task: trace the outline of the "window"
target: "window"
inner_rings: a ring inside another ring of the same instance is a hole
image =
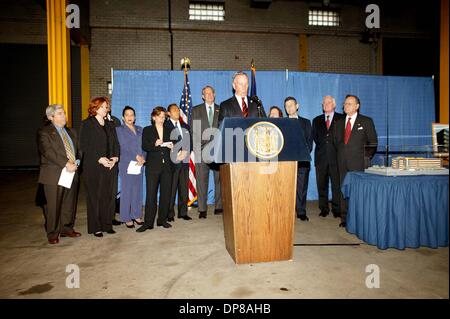
[[[309,9],[309,15],[308,24],[311,26],[340,26],[340,16],[339,12],[330,10],[314,9]]]
[[[195,2],[189,2],[189,20],[213,21],[224,21],[225,14],[224,5],[223,3],[217,3]]]

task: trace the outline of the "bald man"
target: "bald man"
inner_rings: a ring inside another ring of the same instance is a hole
[[[319,216],[326,217],[329,213],[329,183],[331,179],[332,193],[332,200],[331,204],[333,216],[336,218],[340,216],[340,185],[336,149],[333,143],[333,138],[332,133],[336,122],[345,116],[342,114],[335,112],[336,102],[333,96],[328,95],[323,97],[322,104],[322,114],[313,119],[312,130],[313,139],[316,146],[314,156],[316,175],[316,180],[319,197],[319,206],[320,212]]]

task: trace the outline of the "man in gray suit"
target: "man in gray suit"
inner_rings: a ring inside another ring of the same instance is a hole
[[[219,105],[215,104],[215,90],[211,86],[207,86],[202,89],[202,95],[203,103],[193,107],[189,124],[193,133],[193,145],[195,160],[197,194],[198,196],[198,204],[199,218],[206,218],[207,214],[208,183],[210,170],[214,172],[215,196],[215,214],[223,213],[222,204],[219,171],[218,165],[214,163],[207,163],[201,154],[204,148],[211,140],[211,136],[203,136],[204,131],[209,128],[218,128]]]
[[[45,226],[49,244],[59,244],[59,237],[78,237],[82,234],[75,231],[74,228],[78,190],[78,167],[80,163],[78,148],[78,140],[74,131],[66,126],[67,119],[63,106],[58,104],[54,104],[46,107],[46,115],[51,124],[45,126],[38,131],[38,146],[40,157],[40,170],[38,183],[43,184],[47,204],[44,210],[46,221]],[[75,174],[70,189],[59,185],[60,175],[65,167],[67,171]]]

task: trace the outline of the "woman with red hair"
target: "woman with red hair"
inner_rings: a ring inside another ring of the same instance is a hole
[[[112,227],[112,222],[114,215],[115,202],[111,200],[114,196],[114,173],[112,169],[119,160],[119,145],[115,129],[112,123],[104,120],[107,114],[107,107],[110,103],[108,97],[98,97],[91,100],[88,111],[90,116],[83,121],[80,130],[80,146],[83,158],[82,170],[84,183],[87,193],[87,207],[88,233],[93,234],[97,237],[103,237],[103,231],[113,235],[115,232]]]

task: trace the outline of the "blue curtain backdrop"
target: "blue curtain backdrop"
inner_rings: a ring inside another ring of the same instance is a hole
[[[360,113],[374,118],[380,145],[420,145],[431,144],[431,123],[435,121],[434,85],[432,78],[359,75],[279,71],[257,71],[256,75],[257,91],[267,113],[271,106],[276,105],[282,108],[285,97],[294,96],[300,104],[299,115],[311,120],[322,113],[321,104],[323,95],[333,95],[336,99],[338,112],[342,112],[342,106],[345,95],[350,94],[356,95],[361,99]],[[136,124],[143,127],[150,125],[150,115],[153,108],[158,105],[166,107],[171,103],[179,103],[185,78],[182,71],[159,71],[113,70],[112,114],[120,119],[123,106],[129,105],[135,108],[137,117]],[[235,71],[189,71],[189,79],[194,106],[201,103],[201,89],[208,84],[216,89],[216,104],[232,96],[232,87],[231,78]],[[318,200],[318,195],[315,179],[315,170],[311,169],[307,200]],[[213,179],[211,174],[208,196],[208,203],[213,203],[214,199]]]

